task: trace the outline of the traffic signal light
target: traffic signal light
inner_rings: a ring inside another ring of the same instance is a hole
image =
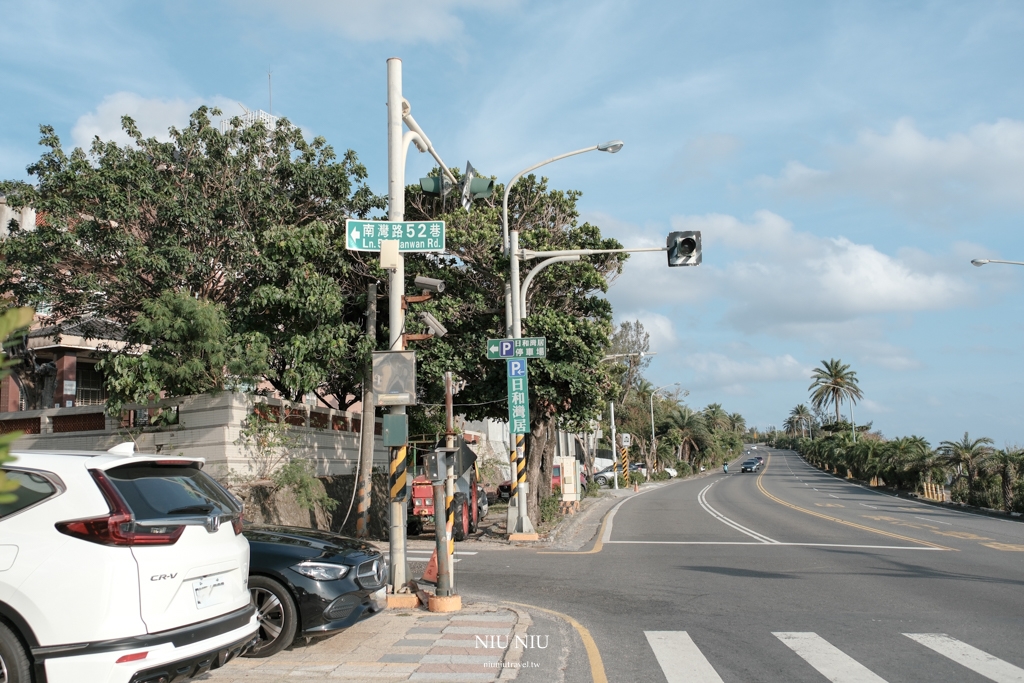
[[[489,197],[493,192],[494,183],[493,180],[478,177],[479,174],[469,161],[467,160],[466,171],[459,184],[460,186],[462,205],[467,211],[471,211],[472,201],[475,199]]]
[[[668,267],[700,265],[702,261],[701,242],[701,231],[676,231],[668,234],[667,241]]]
[[[420,185],[424,194],[432,195],[445,196],[449,193],[452,187],[451,181],[443,175],[438,176],[431,176],[420,179]]]

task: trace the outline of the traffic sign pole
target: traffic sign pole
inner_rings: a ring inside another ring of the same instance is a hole
[[[404,217],[404,159],[402,119],[403,100],[401,82],[401,60],[396,58],[387,59],[389,205],[388,218],[392,221],[402,221]],[[391,484],[389,512],[389,548],[391,571],[391,584],[393,593],[408,591],[406,586],[408,573],[406,558],[406,506],[404,498],[407,475],[405,468],[406,446],[391,448]],[[389,327],[390,339],[389,350],[403,350],[404,312],[401,299],[404,294],[404,257],[399,253],[395,269],[389,273]],[[397,405],[390,408],[392,414],[403,414],[407,411],[404,405]]]

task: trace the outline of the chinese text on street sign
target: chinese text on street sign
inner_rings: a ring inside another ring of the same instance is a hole
[[[494,339],[487,341],[487,359],[528,358],[546,358],[546,340],[543,336],[517,339]]]
[[[510,433],[515,434],[524,434],[529,433],[529,415],[528,392],[527,363],[525,359],[507,360],[508,390],[508,400]]]
[[[346,219],[346,247],[351,250],[366,251],[380,251],[380,241],[385,240],[399,240],[399,252],[416,252],[445,251],[445,225],[444,221],[405,222],[371,221]]]

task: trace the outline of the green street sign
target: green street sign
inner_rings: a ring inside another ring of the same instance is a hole
[[[416,222],[372,221],[348,219],[346,223],[346,249],[361,251],[380,251],[381,240],[399,240],[399,252],[428,252],[445,250],[445,223],[441,221]]]
[[[526,359],[507,360],[508,401],[510,434],[528,434],[530,429],[528,390],[527,363]]]
[[[531,358],[546,358],[546,337],[531,337],[518,339],[496,339],[488,340],[486,350],[488,359]]]

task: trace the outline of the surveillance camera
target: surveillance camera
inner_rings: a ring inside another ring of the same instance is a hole
[[[442,337],[446,335],[448,331],[441,323],[428,312],[420,312],[419,315],[421,319],[435,336]]]
[[[443,293],[445,286],[444,281],[437,279],[419,276],[414,279],[415,286],[421,289],[436,293]]]

